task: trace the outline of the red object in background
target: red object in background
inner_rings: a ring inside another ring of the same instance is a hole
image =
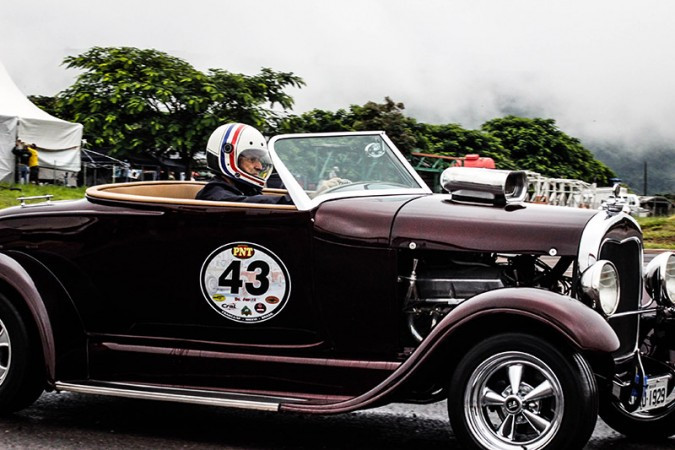
[[[464,158],[460,159],[463,167],[475,167],[482,168],[495,169],[495,164],[493,159],[489,157],[481,157],[477,154],[467,154]]]
[[[413,156],[447,160],[452,161],[451,166],[458,167],[473,167],[493,169],[496,168],[494,160],[489,157],[481,157],[477,154],[468,154],[464,157],[458,157],[434,154],[415,152],[410,154]]]

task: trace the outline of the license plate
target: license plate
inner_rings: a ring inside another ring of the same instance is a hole
[[[656,378],[648,379],[643,396],[640,407],[637,411],[643,412],[655,409],[665,405],[666,400],[667,386],[669,377],[660,377]]]

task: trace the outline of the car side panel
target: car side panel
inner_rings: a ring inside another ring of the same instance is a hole
[[[78,211],[64,211],[61,207],[39,208],[2,219],[1,243],[46,267],[67,288],[83,324],[88,343],[89,378],[192,384],[207,383],[212,387],[307,392],[350,395],[366,391],[386,377],[400,362],[379,356],[393,354],[398,341],[394,326],[381,336],[372,331],[372,324],[395,322],[391,290],[396,285],[391,251],[385,247],[364,255],[359,247],[347,246],[346,253],[332,243],[322,248],[321,273],[324,278],[339,280],[341,289],[332,294],[334,309],[327,314],[321,310],[322,293],[313,294],[316,265],[310,213],[297,211],[215,207],[207,208],[141,205],[132,208],[80,202]],[[288,266],[292,280],[292,297],[280,315],[264,323],[250,325],[234,323],[218,315],[204,299],[199,286],[199,270],[209,254],[225,243],[242,240],[257,243],[275,252]],[[343,312],[358,319],[345,330],[324,336],[324,331],[344,329]],[[77,370],[64,373],[60,380],[83,378]],[[371,267],[389,267],[372,281]],[[367,289],[353,286],[352,277],[359,283],[370,285]],[[382,244],[388,240],[385,226]],[[163,285],[152,285],[158,279]]]
[[[392,360],[400,360],[401,307],[397,302],[398,275],[397,270],[397,253],[389,244],[392,224],[397,213],[402,207],[419,196],[397,196],[386,197],[349,198],[321,203],[314,215],[315,222],[313,234],[314,286],[325,327],[337,354],[359,354],[366,358],[382,358]]]
[[[395,360],[400,347],[399,331],[400,308],[396,300],[397,274],[396,251],[386,248],[356,246],[329,240],[319,235],[314,237],[315,290],[322,319],[336,355],[362,355],[363,359],[376,358]]]

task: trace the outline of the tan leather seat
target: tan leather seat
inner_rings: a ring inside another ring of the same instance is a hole
[[[91,187],[86,190],[86,196],[89,198],[121,201],[126,202],[155,203],[190,205],[266,208],[285,209],[297,209],[292,205],[275,205],[239,202],[226,202],[199,200],[195,199],[197,192],[203,188],[206,183],[193,181],[150,181],[146,182],[140,182],[109,184]],[[283,195],[288,191],[281,189],[265,189],[264,194]]]

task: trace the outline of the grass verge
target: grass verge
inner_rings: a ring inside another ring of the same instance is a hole
[[[638,221],[643,231],[645,248],[664,249],[675,250],[675,215],[668,217],[657,217],[639,218]]]
[[[62,200],[83,198],[86,188],[71,188],[62,186],[46,185],[37,185],[29,184],[23,185],[0,183],[0,208],[12,206],[17,206],[21,203],[17,199],[18,197],[39,196],[51,194],[53,196],[52,200]]]

